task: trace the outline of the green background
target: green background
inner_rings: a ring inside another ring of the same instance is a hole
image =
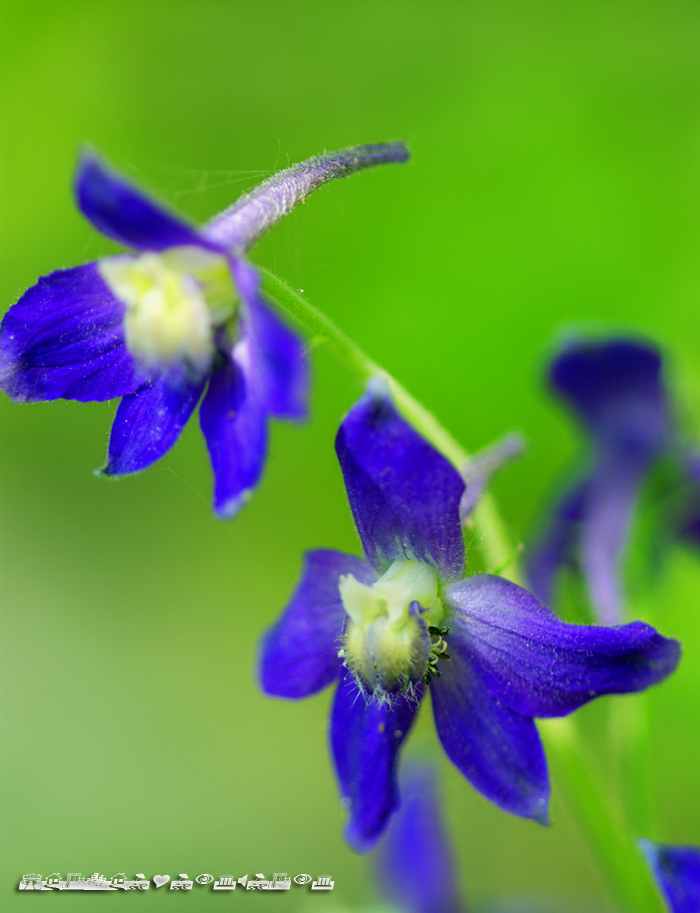
[[[700,421],[700,7],[692,2],[315,2],[5,0],[0,33],[1,183],[0,291],[4,307],[45,272],[100,257],[117,249],[82,220],[71,199],[71,179],[80,143],[91,142],[118,166],[197,220],[206,219],[279,167],[343,146],[403,138],[413,151],[411,163],[365,173],[322,189],[256,245],[251,259],[275,270],[328,314],[439,416],[468,449],[478,449],[513,427],[528,435],[529,452],[493,485],[515,540],[529,537],[545,497],[577,448],[576,430],[542,388],[542,370],[560,332],[582,324],[646,332],[666,346],[677,395],[691,430]],[[264,698],[255,684],[256,643],[291,594],[304,548],[359,549],[333,452],[334,431],[362,388],[327,352],[314,350],[313,420],[303,428],[275,424],[264,483],[235,523],[217,522],[210,510],[211,480],[204,444],[195,420],[171,454],[141,476],[110,483],[91,474],[103,462],[115,404],[0,404],[0,550],[2,605],[1,907],[208,909],[217,905],[302,911],[373,902],[371,863],[348,850],[340,837],[343,818],[325,744],[329,692],[295,705]],[[567,809],[555,776],[551,829],[511,818],[486,802],[441,758],[427,705],[408,749],[438,759],[465,893],[475,905],[514,896],[579,898],[601,912],[611,905],[606,886]],[[651,694],[654,838],[700,844],[698,693],[700,685],[700,563],[677,548],[644,606],[645,616],[684,642],[686,657],[674,678]],[[305,872],[335,877],[332,899],[297,890],[279,895],[150,892],[116,899],[86,894],[50,900],[15,891],[23,872],[106,874]],[[611,699],[579,712],[592,733],[606,730]],[[599,739],[598,762],[613,777],[609,741]]]

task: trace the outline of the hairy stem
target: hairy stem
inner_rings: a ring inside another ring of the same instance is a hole
[[[268,297],[305,327],[314,344],[323,344],[363,382],[379,376],[383,377],[398,408],[417,430],[439,450],[461,471],[469,461],[469,454],[423,405],[386,371],[370,358],[329,318],[311,304],[299,293],[282,280],[267,270],[258,267],[262,275],[264,292]],[[474,526],[481,541],[481,548],[487,568],[504,567],[504,576],[517,581],[517,561],[511,560],[514,553],[505,528],[492,497],[487,492],[479,501],[473,512]]]
[[[403,142],[395,142],[353,147],[318,156],[279,172],[236,202],[204,227],[204,234],[210,239],[240,252],[246,250],[263,234],[315,190],[326,183],[378,165],[406,162],[411,155]]]

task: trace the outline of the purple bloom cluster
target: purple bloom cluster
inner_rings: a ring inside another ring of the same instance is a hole
[[[675,459],[675,489],[685,491],[686,503],[681,514],[673,519],[677,534],[700,543],[700,510],[698,461],[680,440],[665,381],[661,353],[655,345],[629,337],[570,341],[552,362],[549,371],[549,386],[570,408],[591,442],[586,466],[561,495],[538,541],[526,553],[526,567],[529,586],[540,599],[551,605],[557,573],[566,565],[579,566],[585,578],[591,602],[600,621],[606,624],[619,623],[623,617],[621,565],[639,492],[655,462],[666,455]],[[687,494],[695,495],[688,503]]]
[[[336,448],[364,555],[363,559],[330,550],[308,553],[301,581],[287,609],[263,641],[260,682],[268,694],[299,700],[338,680],[331,722],[331,745],[344,802],[350,813],[345,837],[358,851],[372,848],[397,806],[396,759],[425,694],[430,691],[437,732],[446,754],[480,792],[506,811],[546,823],[549,787],[545,757],[533,718],[564,716],[597,696],[641,691],[673,672],[680,656],[679,644],[640,622],[612,628],[565,624],[525,589],[500,577],[481,574],[465,578],[465,549],[459,510],[465,486],[458,471],[402,419],[382,386],[374,385],[343,421],[336,440]]]
[[[208,448],[215,480],[214,508],[220,517],[232,517],[245,502],[261,477],[267,446],[267,427],[269,417],[298,421],[306,416],[309,380],[303,343],[261,298],[259,273],[243,258],[248,246],[312,191],[326,182],[381,163],[407,161],[408,152],[401,142],[355,148],[318,157],[277,174],[199,230],[145,194],[89,151],[81,157],[74,188],[79,208],[100,232],[137,252],[54,272],[38,280],[5,315],[0,330],[0,390],[20,402],[55,400],[103,401],[122,396],[113,424],[104,475],[117,476],[139,471],[153,464],[173,446],[200,400],[200,423]]]

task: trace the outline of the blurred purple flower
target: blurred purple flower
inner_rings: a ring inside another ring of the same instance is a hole
[[[446,829],[435,769],[429,764],[410,761],[403,766],[400,776],[401,805],[392,817],[385,834],[374,850],[374,869],[382,898],[400,913],[465,913],[469,908],[460,899],[458,870],[452,844]],[[476,908],[482,913],[541,913],[565,910],[569,913],[600,913],[600,908],[558,897],[531,897],[496,901]]]
[[[375,869],[382,895],[389,902],[399,907],[403,913],[463,913],[464,907],[459,899],[456,867],[440,808],[435,770],[427,764],[407,764],[401,775],[402,802],[376,851]]]
[[[266,456],[268,417],[299,421],[306,416],[309,381],[303,343],[262,300],[259,275],[242,257],[254,241],[314,189],[328,181],[378,164],[407,161],[408,152],[402,142],[355,148],[320,156],[275,175],[203,228],[193,227],[106,166],[92,151],[82,155],[75,182],[77,202],[84,215],[105,235],[137,252],[54,272],[38,280],[5,315],[0,331],[0,390],[20,402],[68,399],[99,402],[122,396],[111,433],[105,476],[117,476],[145,469],[171,449],[200,400],[200,423],[209,451],[215,479],[214,509],[222,517],[233,517],[259,481]]]
[[[669,846],[642,839],[639,843],[668,906],[670,913],[700,913],[700,848],[685,846]]]
[[[537,543],[526,554],[526,569],[529,586],[540,599],[551,604],[556,573],[567,563],[579,565],[587,582],[590,598],[601,623],[616,624],[622,620],[621,561],[639,491],[654,461],[676,448],[674,421],[663,377],[661,353],[651,344],[628,339],[571,341],[553,361],[548,375],[553,391],[568,404],[590,438],[591,456],[585,472],[569,487],[554,508],[549,522]]]
[[[438,736],[449,758],[480,792],[508,812],[546,823],[549,786],[545,757],[533,718],[566,715],[599,695],[639,691],[665,678],[677,666],[680,646],[641,622],[612,629],[565,624],[524,589],[504,579],[483,574],[465,578],[465,550],[459,511],[465,484],[456,469],[400,417],[384,388],[375,383],[342,423],[335,443],[353,515],[363,545],[364,559],[332,551],[308,552],[301,580],[291,602],[262,644],[261,685],[266,693],[292,699],[304,698],[339,679],[331,720],[331,744],[344,803],[350,812],[345,838],[360,852],[372,848],[398,804],[395,771],[398,753],[429,685]]]

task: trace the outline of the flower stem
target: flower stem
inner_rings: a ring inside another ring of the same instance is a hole
[[[661,913],[661,903],[647,867],[636,847],[632,829],[610,800],[608,790],[588,756],[575,719],[540,720],[549,753],[561,778],[565,781],[568,797],[582,832],[607,879],[614,895],[624,913]],[[469,455],[435,417],[386,371],[370,358],[331,320],[307,301],[303,296],[269,271],[259,268],[262,275],[264,292],[275,303],[305,327],[314,345],[322,343],[364,383],[379,375],[385,380],[398,407],[409,421],[461,471],[469,461]],[[491,569],[506,563],[509,578],[517,582],[517,564],[512,558],[514,551],[493,498],[487,494],[480,499],[473,513],[474,524],[482,540],[485,561]]]
[[[268,270],[257,267],[262,275],[264,291],[267,297],[302,324],[310,335],[313,344],[323,344],[363,382],[381,376],[387,384],[397,406],[414,427],[439,450],[461,471],[469,461],[469,454],[423,405],[383,368],[370,358],[329,318],[311,304],[298,292]],[[507,576],[514,581],[518,580],[517,562],[511,559],[514,552],[504,525],[492,497],[487,493],[480,498],[473,514],[474,526],[478,530],[485,562],[489,568],[507,565]]]
[[[539,720],[538,725],[549,756],[553,761],[556,772],[566,781],[568,802],[586,840],[609,884],[617,902],[624,913],[662,913],[663,906],[649,869],[636,845],[635,835],[628,822],[613,804],[601,776],[581,739],[580,733],[572,717],[555,719]]]

